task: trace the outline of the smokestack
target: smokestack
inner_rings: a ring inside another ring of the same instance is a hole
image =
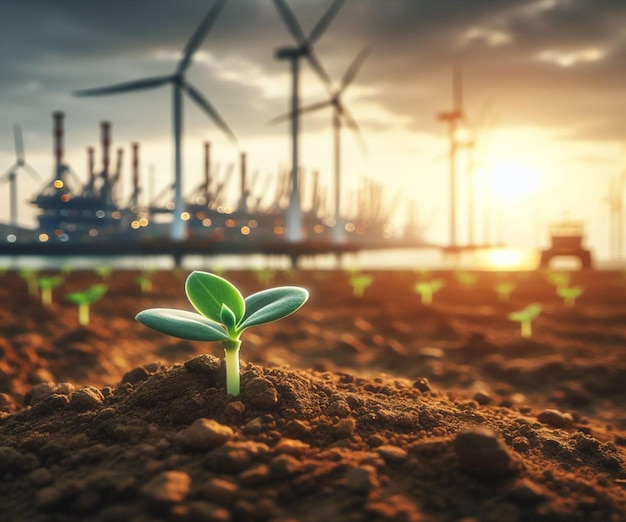
[[[246,153],[242,151],[240,155],[241,175],[241,192],[242,204],[245,205],[246,191]]]
[[[94,185],[95,177],[94,164],[95,166],[94,154],[95,152],[94,147],[87,147],[88,163],[89,185],[92,186]]]
[[[103,157],[103,176],[108,179],[109,175],[109,170],[110,158],[109,154],[110,150],[110,130],[111,124],[107,121],[101,121],[101,138]]]
[[[55,111],[53,114],[53,131],[54,145],[55,167],[55,175],[57,178],[61,175],[61,171],[63,158],[63,133],[64,135],[63,127],[64,113],[60,111]]]
[[[133,141],[132,145],[132,177],[133,193],[134,195],[138,194],[139,190],[139,143]]]
[[[205,163],[204,167],[205,173],[204,196],[206,204],[209,205],[209,188],[211,180],[211,171],[210,150],[211,146],[210,142],[204,142],[204,157]]]

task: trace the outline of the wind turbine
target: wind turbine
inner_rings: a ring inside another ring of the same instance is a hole
[[[364,47],[357,55],[342,77],[340,85],[337,89],[333,90],[328,100],[303,107],[296,112],[300,114],[312,112],[329,107],[333,107],[334,153],[334,193],[335,199],[334,203],[335,225],[333,229],[333,242],[337,244],[345,242],[345,232],[340,214],[341,182],[341,129],[343,122],[355,133],[363,148],[365,147],[360,128],[356,121],[341,100],[342,95],[354,79],[358,71],[370,52],[369,47]],[[270,121],[271,125],[295,117],[294,113],[280,116]]]
[[[237,143],[236,137],[216,110],[204,96],[186,80],[185,74],[190,65],[193,56],[208,33],[227,0],[217,0],[191,37],[183,51],[183,55],[174,74],[137,80],[105,87],[77,91],[73,94],[80,96],[98,96],[157,88],[170,83],[173,88],[173,127],[175,151],[175,178],[174,182],[175,196],[171,234],[172,240],[179,241],[185,238],[185,223],[182,219],[182,214],[184,207],[182,192],[182,167],[181,152],[182,130],[182,95],[184,91],[213,121],[227,136],[232,142]]]
[[[0,178],[0,183],[8,181],[10,185],[10,224],[13,228],[17,226],[17,208],[18,204],[17,191],[17,176],[20,170],[26,171],[29,175],[38,181],[41,181],[41,178],[34,168],[27,164],[25,158],[22,132],[20,126],[16,124],[14,126],[14,137],[16,156],[16,161]]]
[[[299,101],[299,60],[305,57],[328,89],[331,90],[331,80],[312,50],[313,43],[318,40],[342,6],[345,0],[335,0],[315,26],[307,38],[304,33],[297,19],[285,0],[274,0],[274,3],[288,30],[298,45],[294,47],[280,47],[275,54],[276,58],[290,61],[290,67],[292,75],[292,88],[291,111],[293,117],[291,122],[292,144],[292,155],[291,188],[286,218],[286,240],[292,242],[297,242],[301,240],[301,216],[298,173],[298,151],[299,117],[298,113]]]

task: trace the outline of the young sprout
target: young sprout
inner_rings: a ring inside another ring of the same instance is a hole
[[[508,302],[511,293],[516,287],[515,283],[509,282],[503,282],[496,285],[495,290],[497,294],[500,301],[504,302]]]
[[[549,282],[558,288],[568,286],[571,280],[571,276],[568,272],[556,271],[549,271],[546,276]]]
[[[534,303],[529,305],[522,310],[507,314],[510,320],[520,322],[522,337],[527,338],[532,337],[532,325],[531,327],[532,320],[536,318],[541,312],[541,305]]]
[[[419,279],[422,280],[430,278],[433,272],[429,269],[425,269],[423,268],[421,269],[416,270],[416,273]]]
[[[60,269],[61,273],[65,276],[69,276],[72,272],[73,269],[71,264],[69,263],[65,263],[61,265]]]
[[[584,288],[580,286],[568,287],[565,286],[557,288],[557,295],[563,299],[564,305],[570,307],[574,306],[576,298],[580,296],[584,292]]]
[[[135,278],[135,283],[138,284],[142,293],[146,293],[151,292],[153,287],[152,282],[155,274],[155,270],[151,269],[147,269],[142,272],[142,274]]]
[[[103,266],[99,266],[94,269],[95,274],[104,280],[108,280],[110,277],[112,272],[112,268],[111,267],[106,265],[101,265]]]
[[[365,289],[371,285],[373,278],[371,275],[354,275],[349,282],[353,290],[353,295],[359,297],[363,296]]]
[[[254,271],[257,280],[261,285],[266,286],[270,284],[274,278],[274,274],[273,271],[267,268],[259,268]]]
[[[309,295],[307,290],[299,287],[285,286],[264,290],[244,298],[236,287],[224,278],[207,272],[194,271],[188,277],[185,284],[186,295],[190,302],[198,313],[174,309],[149,309],[140,312],[136,317],[139,322],[155,330],[183,339],[205,341],[221,341],[225,351],[227,393],[238,396],[240,389],[239,352],[241,342],[240,337],[244,330],[252,326],[260,325],[275,321],[291,314],[300,308],[306,301]]]
[[[455,278],[457,282],[466,288],[473,286],[477,279],[477,275],[474,273],[462,271],[457,271],[459,272],[455,272]]]
[[[85,326],[89,324],[90,320],[90,305],[102,298],[108,289],[107,285],[102,283],[94,285],[83,291],[79,291],[66,294],[66,298],[70,301],[78,305],[78,320],[79,324]]]
[[[51,306],[52,302],[52,290],[62,285],[65,280],[60,276],[43,276],[38,279],[38,285],[41,291],[41,301],[43,305],[47,307]]]
[[[434,280],[418,282],[414,288],[415,292],[421,296],[421,300],[422,304],[428,305],[432,304],[432,299],[434,294],[444,286],[444,282],[438,278]]]
[[[26,280],[27,284],[28,292],[31,296],[35,296],[38,292],[37,271],[36,269],[22,269],[19,273],[20,277]]]

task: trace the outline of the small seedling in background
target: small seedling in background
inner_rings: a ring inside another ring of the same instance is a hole
[[[26,280],[29,295],[34,296],[38,294],[37,270],[33,269],[22,269],[19,273],[20,277]]]
[[[147,293],[152,291],[153,287],[153,279],[156,272],[152,269],[147,269],[142,272],[142,274],[135,278],[135,283],[139,286],[142,293]]]
[[[434,280],[418,282],[415,286],[413,290],[421,296],[421,300],[422,304],[428,305],[432,304],[433,295],[444,286],[444,282],[438,278]]]
[[[415,271],[417,275],[420,280],[424,280],[430,278],[432,275],[432,271],[429,269],[419,269]]]
[[[0,276],[4,276],[6,273],[8,269],[6,266],[0,266]]]
[[[251,295],[244,299],[240,292],[233,284],[217,275],[205,272],[194,271],[188,277],[185,284],[186,294],[190,302],[198,313],[174,309],[149,309],[141,312],[135,317],[139,322],[157,331],[184,339],[202,341],[221,341],[225,351],[226,378],[227,392],[232,395],[240,395],[240,386],[239,351],[241,343],[240,337],[244,330],[252,326],[260,325],[275,321],[289,315],[299,309],[308,299],[308,291],[302,288],[289,286],[267,289]]]
[[[223,276],[225,273],[225,268],[221,265],[215,265],[212,269],[212,273],[217,274],[215,275]]]
[[[90,305],[102,298],[108,289],[107,285],[102,283],[94,285],[83,291],[79,291],[66,294],[66,298],[70,301],[78,305],[78,320],[79,324],[85,326],[89,324],[90,320]]]
[[[104,266],[99,266],[94,269],[95,274],[104,280],[108,280],[110,277],[112,272],[112,268],[110,266],[102,265]]]
[[[272,282],[274,278],[274,274],[272,270],[265,268],[259,268],[254,271],[257,281],[263,286],[267,286]]]
[[[499,300],[502,302],[508,302],[511,294],[514,289],[515,291],[516,285],[511,282],[503,282],[496,285],[495,290]]]
[[[38,279],[38,285],[41,292],[41,301],[44,306],[50,307],[52,303],[52,290],[62,285],[64,281],[63,277],[59,276],[43,276]]]
[[[541,305],[534,303],[529,305],[522,310],[514,312],[508,314],[508,318],[513,321],[520,322],[521,332],[522,337],[527,338],[532,337],[532,322],[542,311]]]
[[[554,271],[549,271],[546,276],[547,280],[557,288],[563,287],[567,287],[571,281],[571,277],[568,272]]]
[[[373,277],[370,275],[354,275],[349,281],[350,284],[353,290],[353,295],[357,297],[363,296],[365,289],[369,287],[373,281]]]
[[[457,282],[466,288],[472,287],[475,283],[477,279],[477,275],[474,273],[460,271],[455,273],[455,278]]]
[[[61,265],[60,270],[62,274],[66,277],[67,277],[72,273],[73,269],[72,265],[69,263],[65,263]]]
[[[576,286],[572,287],[558,287],[556,291],[558,296],[562,298],[565,306],[571,307],[575,305],[576,298],[583,294],[584,288],[580,286]]]

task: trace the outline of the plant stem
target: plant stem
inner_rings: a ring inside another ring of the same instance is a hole
[[[225,353],[226,377],[226,381],[227,393],[236,396],[240,394],[240,373],[239,350],[242,341],[229,339],[221,342],[224,347]]]
[[[52,293],[51,289],[47,288],[43,288],[41,292],[41,300],[42,304],[46,307],[50,307],[52,303]]]
[[[425,304],[429,305],[432,304],[432,292],[426,291],[421,294],[422,299],[422,303]]]
[[[521,322],[521,333],[522,337],[527,338],[531,338],[532,336],[532,332],[531,321],[527,320]]]
[[[89,308],[89,304],[87,303],[81,303],[78,308],[78,312],[79,324],[84,326],[89,324],[90,319]]]

